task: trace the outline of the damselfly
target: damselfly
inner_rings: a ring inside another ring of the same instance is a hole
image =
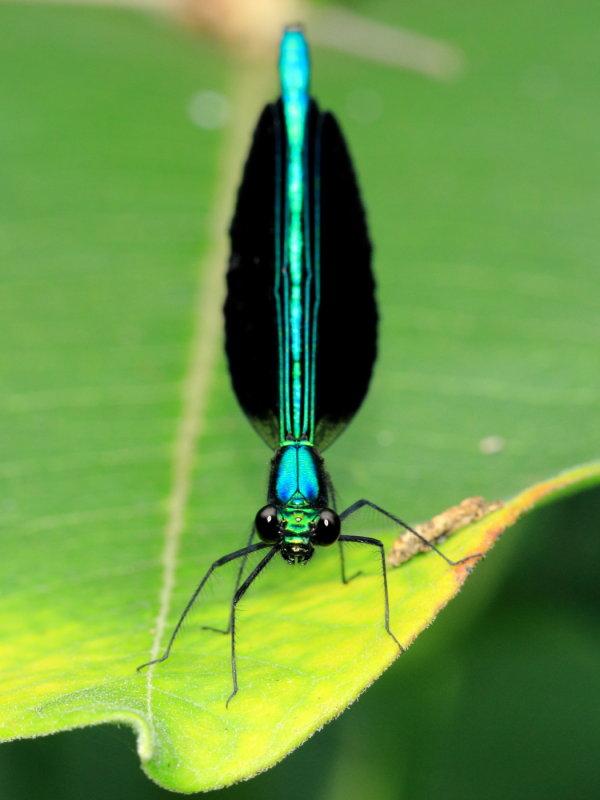
[[[341,432],[359,408],[367,391],[376,354],[377,314],[371,265],[371,248],[364,211],[347,146],[333,114],[321,111],[309,94],[309,61],[307,43],[300,26],[286,28],[280,50],[281,98],[265,107],[257,124],[238,195],[230,231],[231,245],[225,313],[226,349],[233,388],[243,410],[262,438],[274,449],[266,505],[258,511],[247,546],[217,559],[209,568],[181,614],[162,656],[137,669],[166,660],[183,622],[214,569],[241,558],[226,631],[231,637],[232,698],[238,691],[235,632],[237,604],[277,552],[290,564],[307,564],[317,548],[339,544],[342,580],[347,583],[342,543],[357,542],[378,549],[382,569],[385,630],[401,651],[403,647],[390,630],[387,577],[383,542],[373,537],[341,534],[342,521],[366,505],[417,536],[453,566],[461,562],[451,560],[400,519],[368,500],[360,499],[338,515],[334,507],[333,488],[320,454]],[[258,551],[266,551],[256,566],[244,577],[247,556]]]

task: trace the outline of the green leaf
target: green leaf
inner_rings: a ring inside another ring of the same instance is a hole
[[[1,658],[3,691],[0,735],[6,739],[119,719],[135,726],[148,773],[163,785],[183,792],[219,786],[267,767],[351,702],[398,654],[382,627],[382,597],[377,558],[354,548],[349,557],[365,573],[347,586],[339,585],[336,553],[323,553],[302,571],[274,562],[241,609],[238,643],[241,692],[225,711],[230,682],[228,641],[199,627],[225,623],[233,576],[227,573],[199,603],[167,663],[143,675],[134,668],[157,651],[210,561],[242,544],[254,512],[263,502],[268,455],[235,406],[220,353],[221,239],[248,131],[274,76],[238,66],[231,91],[226,87],[230,56],[159,21],[115,10],[2,6],[2,96],[1,148],[4,171],[0,232],[3,264],[1,374],[2,461]],[[543,17],[528,19],[540,52],[535,58],[521,40],[500,35],[523,20],[520,6],[469,24],[469,4],[458,4],[435,24],[466,53],[468,69],[451,87],[316,49],[314,92],[343,119],[365,190],[375,242],[382,314],[381,358],[369,401],[327,460],[342,498],[367,497],[410,520],[425,518],[467,495],[509,496],[523,486],[536,486],[445,545],[451,555],[482,551],[525,505],[598,480],[597,464],[537,485],[540,477],[595,456],[598,331],[595,294],[598,153],[585,134],[595,127],[595,86],[579,56],[586,33],[574,14],[558,33]],[[456,591],[466,570],[450,571],[434,553],[417,557],[390,575],[393,631],[405,645]],[[191,125],[189,100],[204,90],[231,96],[237,140],[224,147],[220,133]],[[384,113],[369,124],[356,113],[356,86],[374,90]],[[429,30],[417,7],[407,11],[414,29]],[[391,2],[379,4],[390,23],[398,12]],[[562,76],[548,94],[548,73]],[[484,452],[490,436],[500,451]]]

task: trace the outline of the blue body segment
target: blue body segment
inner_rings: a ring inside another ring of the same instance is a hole
[[[309,53],[307,43],[302,30],[289,28],[284,31],[281,43],[280,52],[280,62],[279,66],[281,79],[282,93],[284,100],[298,96],[303,97],[306,105],[308,98],[310,74]]]
[[[319,479],[319,473],[315,462],[317,457],[310,446],[292,444],[282,449],[275,473],[275,501],[282,506],[292,502],[309,505],[317,501],[322,491]]]
[[[280,56],[280,69],[286,145],[285,182],[278,190],[283,193],[284,219],[278,219],[277,239],[284,243],[279,251],[274,290],[276,303],[279,338],[279,353],[280,375],[279,395],[280,445],[292,441],[314,442],[315,414],[314,401],[316,330],[318,307],[318,278],[311,263],[309,241],[309,216],[308,178],[306,171],[306,125],[309,100],[310,67],[307,43],[301,30],[289,29],[283,35]]]
[[[280,55],[280,70],[285,142],[285,163],[280,163],[281,175],[286,177],[278,183],[277,208],[283,208],[283,215],[276,215],[276,240],[280,243],[276,258],[274,291],[277,319],[279,355],[279,399],[280,449],[274,458],[271,490],[272,500],[280,509],[280,520],[287,537],[299,537],[307,541],[326,496],[319,456],[313,448],[315,425],[315,386],[317,331],[320,290],[320,275],[311,260],[311,197],[309,193],[307,126],[310,74],[308,47],[302,31],[288,28],[282,39]]]
[[[279,219],[277,238],[282,243],[276,265],[274,292],[276,302],[279,346],[279,395],[280,449],[274,460],[274,501],[281,508],[295,509],[280,517],[288,535],[307,537],[314,523],[315,507],[324,496],[316,454],[312,447],[315,427],[314,393],[319,286],[310,255],[310,217],[309,176],[307,172],[307,114],[309,106],[310,67],[307,43],[301,30],[287,29],[282,39],[280,55],[280,71],[286,151],[285,164],[280,165],[285,179],[279,187],[278,207],[284,207],[283,219]]]
[[[299,483],[298,490],[303,497],[311,503],[316,501],[322,491],[315,462],[315,455],[312,448],[304,447],[299,447],[297,450],[298,472],[298,479]]]

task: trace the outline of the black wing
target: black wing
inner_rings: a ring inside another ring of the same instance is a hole
[[[308,113],[305,155],[308,205],[305,229],[313,264],[319,264],[320,282],[315,380],[315,444],[320,450],[330,444],[357,411],[366,395],[376,354],[377,318],[371,262],[371,247],[354,170],[341,131],[332,113],[321,113],[313,100]],[[274,289],[278,255],[283,244],[277,241],[278,220],[284,219],[284,194],[287,147],[281,101],[267,106],[259,119],[245,169],[230,230],[231,254],[227,276],[228,292],[225,307],[225,344],[233,386],[240,405],[261,436],[274,448],[280,446],[278,334]]]

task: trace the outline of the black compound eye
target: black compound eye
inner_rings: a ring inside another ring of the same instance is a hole
[[[279,527],[276,509],[273,505],[267,505],[258,512],[255,519],[255,525],[258,535],[263,542],[270,544],[275,544],[279,539]]]
[[[324,509],[320,514],[314,530],[314,543],[321,546],[327,546],[332,544],[339,538],[341,527],[340,518],[332,509]]]

